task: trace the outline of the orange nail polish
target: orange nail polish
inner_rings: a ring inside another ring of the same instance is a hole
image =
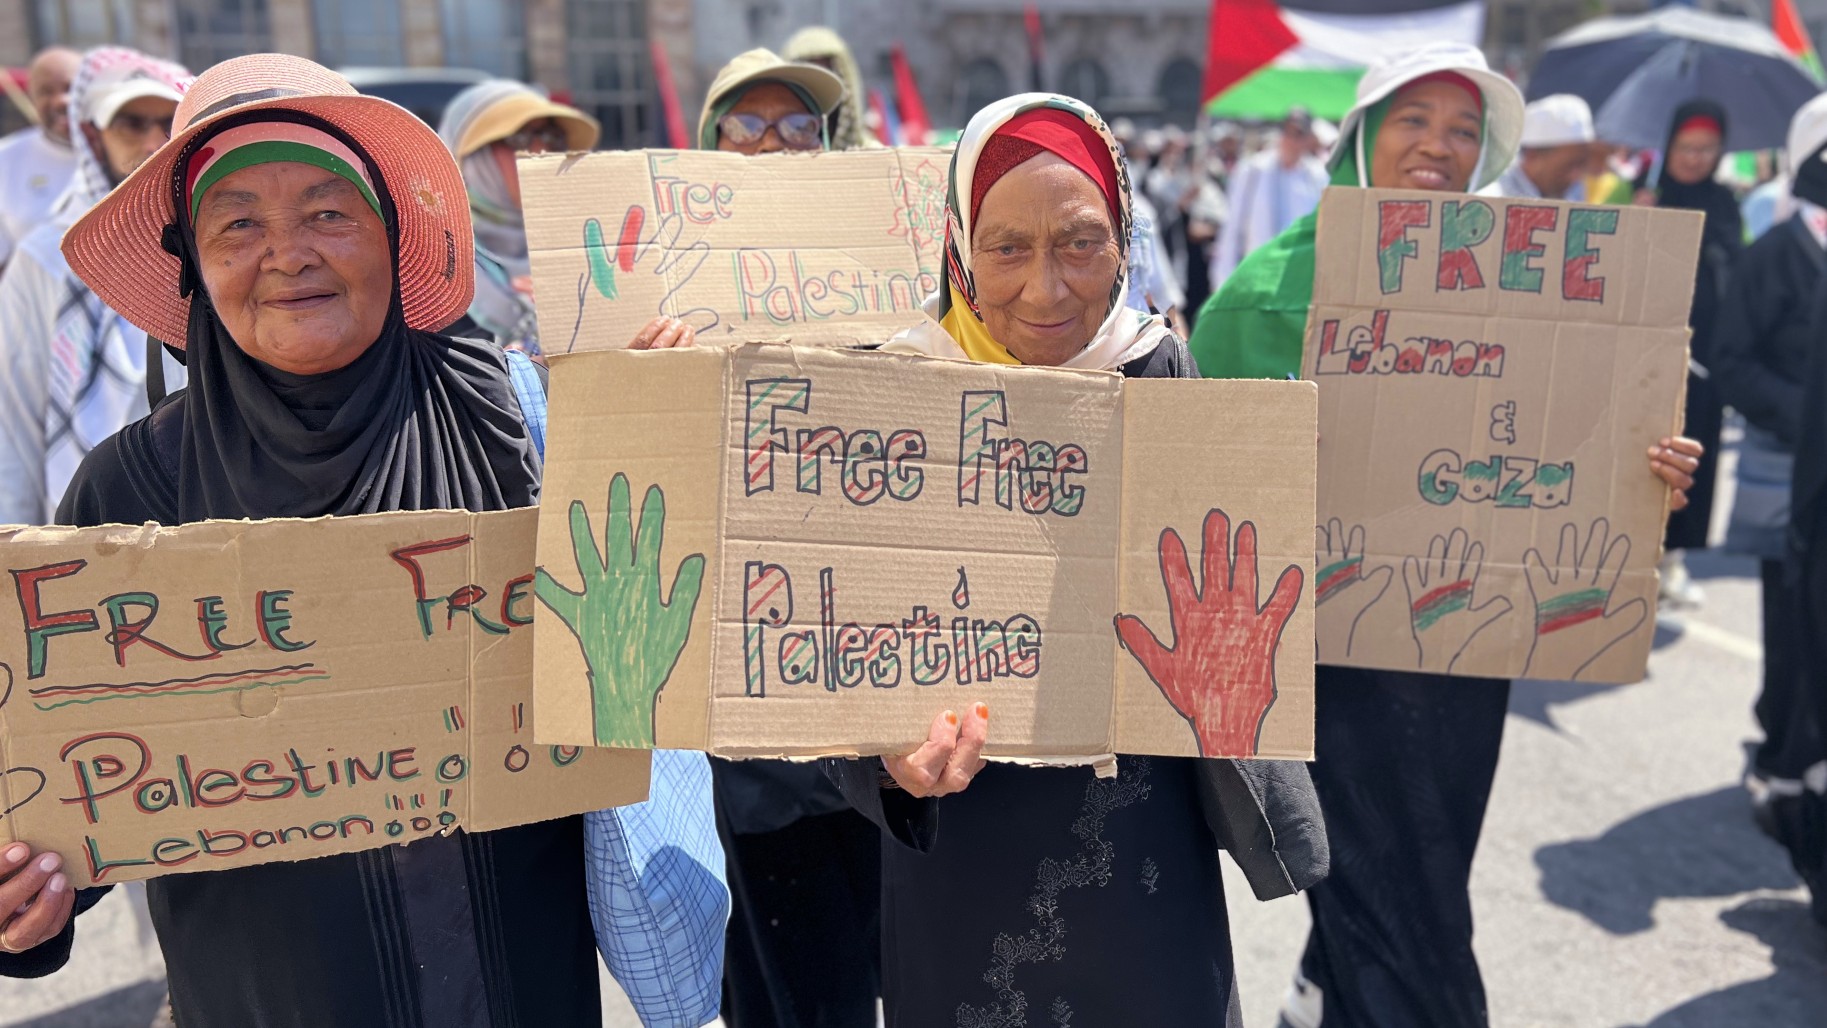
[[[957,715],[952,711],[947,710],[944,714],[945,719],[947,723],[955,727],[958,723]]]
[[[989,714],[989,709],[986,703],[979,702],[975,705],[974,710],[977,716],[981,719],[987,721]]]

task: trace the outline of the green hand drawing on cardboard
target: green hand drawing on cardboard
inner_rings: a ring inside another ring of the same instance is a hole
[[[654,715],[658,696],[685,647],[701,586],[705,560],[702,554],[692,554],[680,561],[669,600],[662,596],[661,559],[665,514],[665,497],[657,484],[649,487],[643,499],[638,532],[632,523],[630,488],[625,474],[617,473],[610,484],[608,514],[605,530],[606,558],[594,535],[587,510],[581,501],[572,501],[569,512],[573,551],[583,590],[574,591],[557,581],[543,566],[536,570],[535,594],[576,635],[589,669],[596,745],[647,748],[655,744]]]

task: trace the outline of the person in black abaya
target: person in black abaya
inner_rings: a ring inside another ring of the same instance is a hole
[[[1798,406],[1788,539],[1789,582],[1798,600],[1798,711],[1814,718],[1813,752],[1789,754],[1796,765],[1802,767],[1799,790],[1769,796],[1768,820],[1778,841],[1788,849],[1793,866],[1810,891],[1813,918],[1827,929],[1827,744],[1820,729],[1827,726],[1827,290],[1814,289],[1808,331],[1809,343]],[[1827,207],[1827,144],[1805,154],[1791,152],[1794,196],[1817,207]]]
[[[92,451],[77,470],[58,519],[77,526],[447,509],[487,511],[529,506],[537,500],[537,456],[500,353],[492,344],[431,334],[468,306],[473,265],[464,183],[439,139],[401,107],[358,95],[342,78],[306,60],[263,53],[218,64],[198,80],[177,113],[175,138],[69,231],[62,245],[71,265],[112,308],[157,338],[183,341],[190,386]],[[177,1022],[188,1027],[597,1025],[601,1018],[580,817],[570,817],[498,831],[433,837],[358,853],[159,878],[147,886]],[[0,930],[0,975],[48,975],[69,959],[72,913],[100,891],[74,901],[52,854],[17,854],[15,845],[0,854],[0,906],[12,916],[26,893],[33,906]]]
[[[1683,436],[1697,441],[1710,453],[1718,451],[1723,412],[1717,384],[1711,376],[1715,322],[1734,264],[1743,249],[1743,224],[1737,200],[1728,188],[1716,181],[1727,125],[1725,109],[1712,101],[1694,100],[1677,107],[1663,155],[1662,169],[1654,190],[1654,206],[1701,211],[1705,219],[1690,316],[1692,368],[1689,375]],[[1670,515],[1664,546],[1672,552],[1707,548],[1718,462],[1702,462],[1688,491],[1689,506]],[[1672,553],[1664,564],[1663,596],[1690,603],[1699,597],[1687,581],[1684,560]]]
[[[1736,491],[1724,549],[1759,558],[1762,593],[1763,686],[1754,710],[1765,737],[1754,752],[1746,780],[1760,824],[1771,827],[1773,801],[1800,792],[1807,769],[1820,758],[1823,743],[1805,691],[1806,622],[1798,618],[1800,601],[1787,555],[1792,463],[1804,420],[1803,386],[1811,353],[1823,345],[1811,318],[1827,264],[1827,210],[1797,194],[1794,213],[1751,244],[1736,263],[1714,326],[1711,369],[1721,397],[1746,419],[1745,435],[1739,449]],[[1805,167],[1827,141],[1827,95],[1805,105],[1792,119],[1787,153]]]
[[[1115,778],[1098,778],[1091,767],[986,766],[980,755],[990,733],[989,706],[967,690],[933,689],[934,702],[957,705],[935,718],[927,742],[907,756],[829,761],[826,766],[852,804],[882,829],[883,998],[887,1028],[1014,1028],[1018,1026],[1240,1026],[1241,1016],[1218,850],[1228,848],[1260,898],[1309,888],[1327,871],[1327,844],[1306,766],[1297,762],[1118,755]],[[1198,367],[1162,319],[1126,306],[1133,202],[1114,137],[1094,110],[1068,96],[1025,94],[996,101],[971,118],[951,158],[944,279],[925,307],[931,319],[894,337],[882,350],[980,362],[1111,371],[1130,378],[1194,378]],[[1257,727],[1273,698],[1266,663],[1227,676],[1242,735],[1234,736],[1189,713],[1205,753],[1254,753]],[[1298,574],[1264,565],[1260,608],[1253,525],[1239,524],[1234,581],[1264,624],[1286,620],[1301,585]],[[1166,645],[1127,616],[1115,628],[1131,653],[1160,655]],[[1231,525],[1215,510],[1205,523],[1205,562],[1230,542]],[[1208,574],[1205,596],[1226,587]]]

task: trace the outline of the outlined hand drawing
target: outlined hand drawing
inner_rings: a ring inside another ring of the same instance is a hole
[[[1608,519],[1601,517],[1593,520],[1582,548],[1577,524],[1563,524],[1555,564],[1550,568],[1538,549],[1530,548],[1522,563],[1535,607],[1535,637],[1524,673],[1527,677],[1551,680],[1575,680],[1609,649],[1638,631],[1649,617],[1649,604],[1642,597],[1617,605],[1614,598],[1630,554],[1630,539],[1622,534],[1611,536]]]
[[[1349,656],[1355,644],[1357,628],[1365,613],[1383,597],[1393,581],[1394,568],[1386,564],[1365,574],[1366,533],[1363,525],[1344,526],[1340,519],[1333,518],[1327,524],[1316,526],[1316,605],[1324,607],[1329,618],[1337,618],[1349,624],[1344,655]]]
[[[1513,610],[1509,599],[1499,596],[1474,607],[1484,556],[1483,543],[1472,542],[1465,529],[1454,529],[1450,534],[1432,538],[1425,559],[1412,556],[1404,558],[1403,573],[1410,610],[1410,620],[1420,668],[1451,671],[1479,634]]]

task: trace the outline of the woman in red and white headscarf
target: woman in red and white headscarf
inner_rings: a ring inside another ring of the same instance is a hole
[[[1090,769],[985,765],[980,756],[989,728],[986,704],[936,717],[927,743],[906,757],[827,763],[849,799],[891,837],[883,852],[884,996],[889,1026],[1138,1025],[1238,1025],[1237,994],[1217,850],[1227,845],[1262,898],[1304,889],[1326,873],[1325,841],[1306,768],[1300,763],[1121,756],[1118,776],[1099,780]],[[1127,307],[1130,179],[1104,120],[1079,100],[1029,93],[995,103],[972,118],[954,154],[949,186],[945,285],[925,307],[934,320],[898,337],[883,349],[996,363],[1114,370],[1130,377],[1197,377],[1185,346],[1160,319]]]

